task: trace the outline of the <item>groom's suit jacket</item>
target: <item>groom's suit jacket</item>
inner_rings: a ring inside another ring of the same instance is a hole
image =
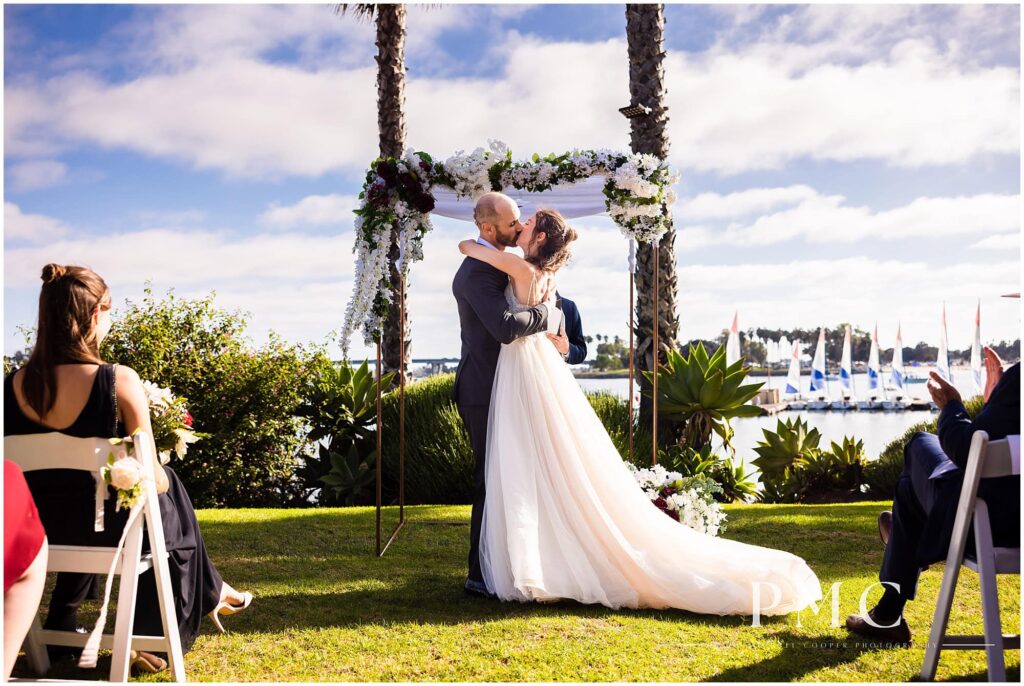
[[[943,451],[958,468],[932,477],[938,484],[940,494],[928,515],[922,537],[918,545],[917,560],[920,565],[926,565],[946,559],[973,434],[977,430],[986,430],[991,441],[1020,433],[1020,362],[1005,371],[978,415],[972,420],[961,401],[950,401],[943,409],[938,420],[938,435]],[[977,497],[983,498],[989,506],[993,539],[996,546],[1018,547],[1020,539],[1020,476],[1010,476],[981,480]],[[968,552],[973,550],[973,530],[968,544]]]
[[[581,364],[586,358],[588,350],[586,341],[584,337],[581,319],[575,302],[556,293],[557,297],[557,306],[563,311],[563,329],[569,341],[569,349],[566,359],[567,363],[572,365]]]
[[[467,256],[455,276],[451,287],[457,303],[461,328],[461,357],[456,373],[453,398],[457,404],[488,406],[501,344],[508,344],[521,337],[545,330],[547,326],[547,308],[540,305],[521,312],[509,312],[504,290],[510,281],[505,273],[481,261]]]

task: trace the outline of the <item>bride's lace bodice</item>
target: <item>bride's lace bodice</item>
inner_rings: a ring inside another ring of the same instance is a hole
[[[536,275],[531,281],[530,290],[530,296],[529,300],[533,302],[522,303],[518,300],[515,292],[514,281],[510,278],[507,286],[505,290],[505,296],[511,312],[520,312],[536,306],[541,302],[539,291]]]
[[[527,303],[520,303],[516,296],[513,281],[510,279],[505,291],[505,296],[511,312],[519,312],[527,310],[534,306]]]

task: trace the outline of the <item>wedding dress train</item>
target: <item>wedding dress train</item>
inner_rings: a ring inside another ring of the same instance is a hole
[[[778,615],[799,610],[822,597],[819,580],[803,559],[789,553],[706,535],[672,520],[650,502],[627,467],[568,367],[543,332],[501,346],[487,425],[486,499],[480,543],[481,565],[486,586],[502,600],[537,601],[569,599],[616,608],[677,608],[698,613],[726,615],[753,615],[757,592],[761,615]],[[506,293],[512,308],[526,307],[516,302],[511,285]]]

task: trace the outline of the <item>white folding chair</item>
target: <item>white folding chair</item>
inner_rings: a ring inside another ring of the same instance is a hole
[[[143,495],[142,512],[126,534],[124,547],[115,569],[120,578],[114,634],[103,634],[99,647],[112,650],[110,682],[127,682],[129,675],[131,649],[167,653],[171,676],[177,682],[185,682],[184,662],[167,560],[166,548],[155,484],[148,480]],[[113,447],[106,438],[76,438],[55,432],[51,433],[4,437],[5,458],[17,463],[24,472],[47,469],[73,469],[91,472],[97,480],[96,499],[97,519],[102,516],[107,490],[99,473]],[[107,574],[114,562],[116,548],[50,544],[47,571]],[[85,647],[88,636],[74,632],[42,629],[37,615],[25,642],[25,650],[30,666],[41,677],[50,667],[45,645]],[[138,576],[153,567],[164,636],[133,635],[134,614],[137,600]],[[150,435],[141,433],[134,436],[135,454],[148,473],[157,462],[155,446]],[[151,554],[142,556],[143,522],[148,533]]]
[[[976,495],[981,479],[1020,475],[1019,449],[1014,459],[1009,441],[1016,441],[1019,447],[1019,436],[990,442],[986,432],[978,431],[973,434],[966,470],[932,627],[920,676],[925,680],[934,679],[941,649],[985,649],[989,681],[1006,681],[1003,650],[1020,649],[1020,635],[1002,635],[997,586],[997,574],[1020,574],[1020,548],[994,548],[987,503]],[[979,574],[982,602],[983,636],[946,636],[947,624],[961,564]],[[964,555],[972,516],[976,552]]]

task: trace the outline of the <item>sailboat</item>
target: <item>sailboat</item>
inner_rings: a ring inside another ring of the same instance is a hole
[[[851,328],[848,324],[845,329],[845,333],[841,359],[840,374],[841,389],[840,393],[841,399],[831,402],[831,409],[839,411],[853,410],[857,408],[856,392],[854,384],[852,362]],[[847,399],[847,391],[849,391],[849,395]]]
[[[813,400],[809,401],[807,405],[807,410],[828,410],[831,404],[828,398],[828,391],[826,375],[825,346],[825,339],[824,328],[821,327],[814,357],[812,364],[810,390],[811,394],[817,393],[817,397]]]
[[[903,345],[901,335],[901,329],[898,324],[896,340],[891,367],[891,377],[892,383],[895,393],[892,399],[883,400],[882,405],[883,409],[887,411],[906,410],[908,405],[903,394],[906,376],[903,360]]]
[[[876,322],[870,350],[867,370],[869,395],[867,399],[858,402],[858,409],[870,411],[881,410],[885,399],[885,388],[881,376],[881,368],[879,356],[878,329]]]
[[[943,304],[939,347],[937,352],[936,369],[936,373],[941,377],[951,384],[953,383],[948,345],[946,312],[945,303]],[[929,401],[929,405],[932,411],[938,411],[938,407],[933,401]]]
[[[730,366],[740,359],[740,345],[738,327],[738,310],[734,315],[734,319],[731,326],[727,342],[726,353],[726,365]]]
[[[792,351],[786,385],[784,393],[790,410],[804,410],[808,406],[800,391],[800,345],[799,341],[794,340],[792,346]]]
[[[979,299],[976,312],[974,327],[974,336],[971,351],[970,365],[975,394],[978,395],[982,394],[983,384],[982,378],[983,372],[983,365],[981,348],[980,325],[980,299]]]

